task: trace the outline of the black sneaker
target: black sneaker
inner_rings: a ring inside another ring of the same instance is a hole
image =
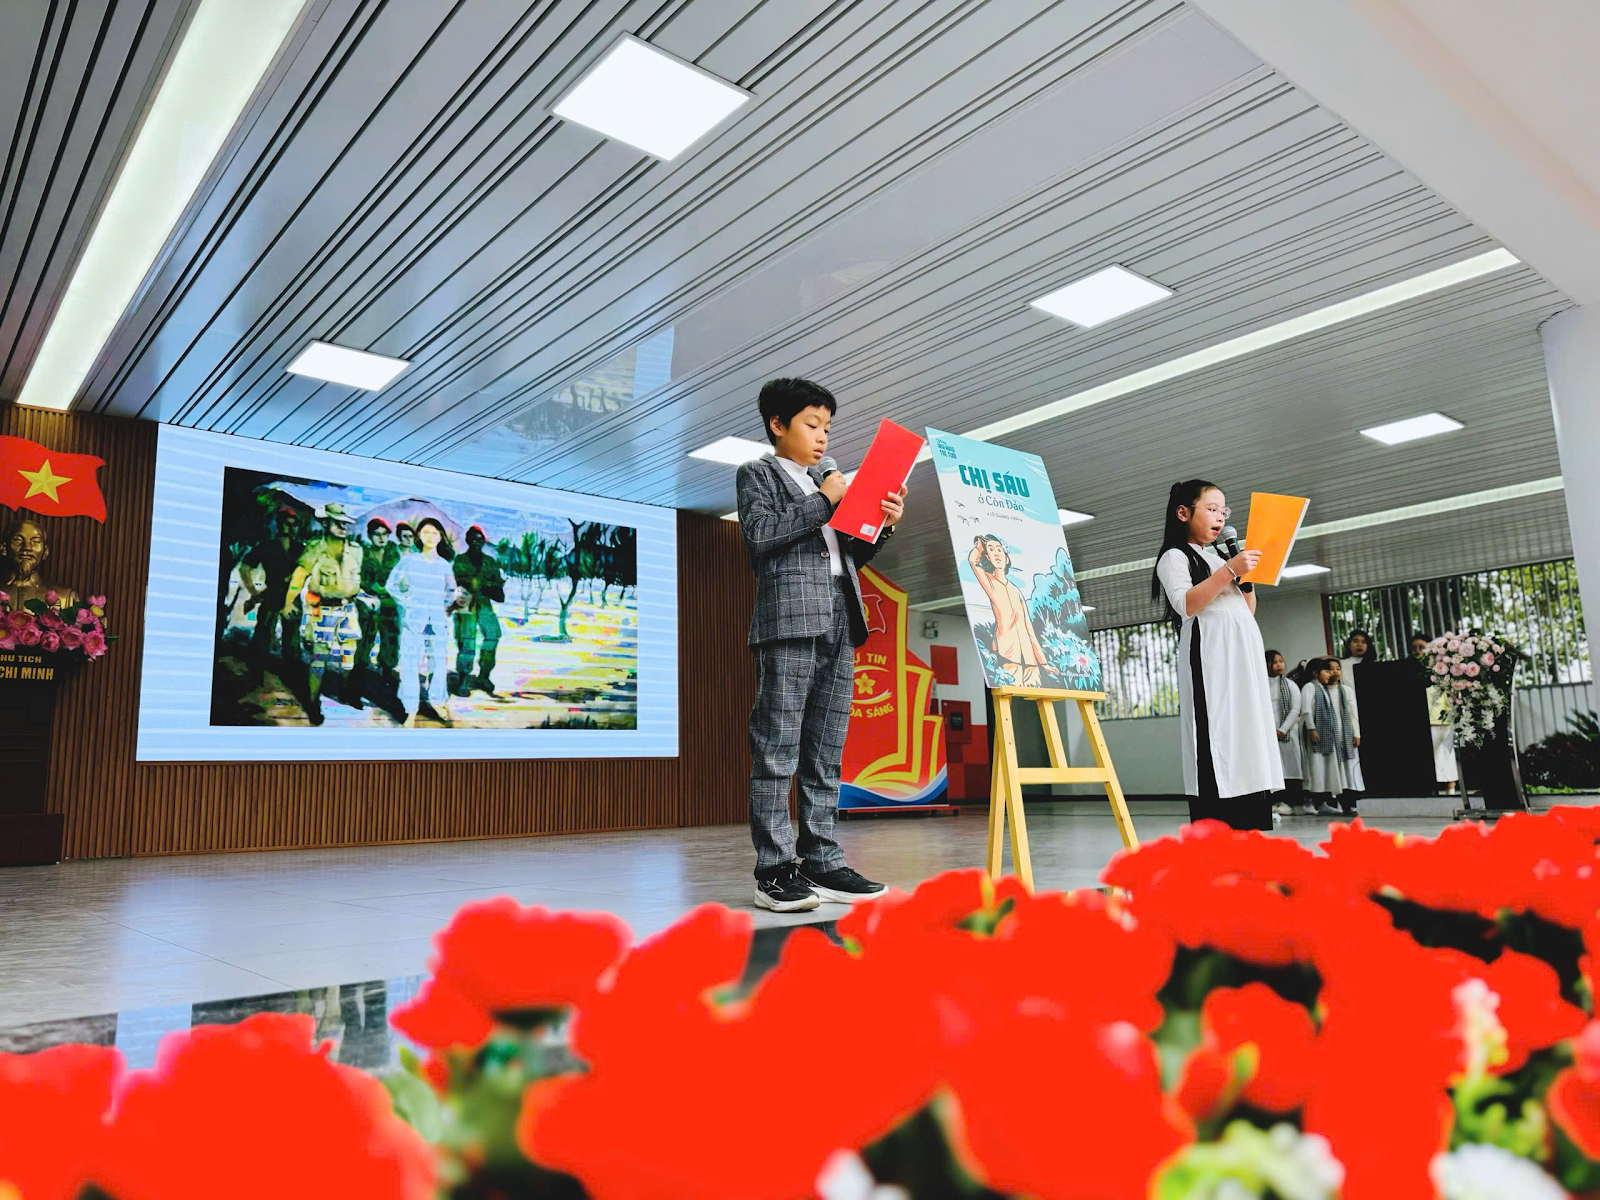
[[[779,868],[764,878],[758,876],[753,900],[757,906],[776,912],[790,912],[811,910],[817,908],[820,902],[818,895],[800,878],[796,867],[791,863]]]
[[[808,867],[801,868],[801,879],[810,885],[822,900],[840,903],[851,904],[874,898],[885,893],[887,889],[886,885],[869,880],[846,865],[833,870],[823,871]]]

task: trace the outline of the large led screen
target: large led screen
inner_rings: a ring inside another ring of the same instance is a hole
[[[675,515],[673,511],[443,471],[166,426],[159,433],[137,758],[144,761],[453,759],[674,756],[677,752],[677,603]]]

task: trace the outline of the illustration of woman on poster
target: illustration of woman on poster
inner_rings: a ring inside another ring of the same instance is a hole
[[[978,582],[987,596],[994,614],[994,629],[991,649],[1017,686],[1038,687],[1042,682],[1042,669],[1048,661],[1038,641],[1025,599],[1009,577],[1012,561],[1003,541],[994,535],[983,535],[975,538],[967,559]]]

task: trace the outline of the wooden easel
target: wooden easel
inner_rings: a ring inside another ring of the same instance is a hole
[[[1034,887],[1021,786],[1025,784],[1103,783],[1124,847],[1131,849],[1139,845],[1128,808],[1093,706],[1106,695],[1094,692],[1018,687],[992,689],[997,730],[993,760],[986,868],[991,877],[1000,876],[1007,821],[1009,826],[1014,871],[1030,891]],[[1046,739],[1051,766],[1042,768],[1019,768],[1011,702],[1016,699],[1036,701]],[[1077,768],[1069,766],[1053,703],[1066,700],[1076,701],[1097,766]]]

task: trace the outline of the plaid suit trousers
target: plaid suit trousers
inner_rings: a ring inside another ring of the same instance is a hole
[[[854,653],[849,630],[849,606],[855,603],[847,577],[835,577],[833,629],[825,636],[767,642],[753,647],[757,665],[757,698],[749,724],[752,761],[750,820],[758,872],[799,859],[820,871],[832,870],[844,865],[844,855],[834,837],[841,775],[841,762],[852,702]],[[799,772],[799,835],[790,822],[788,799],[791,780]]]

